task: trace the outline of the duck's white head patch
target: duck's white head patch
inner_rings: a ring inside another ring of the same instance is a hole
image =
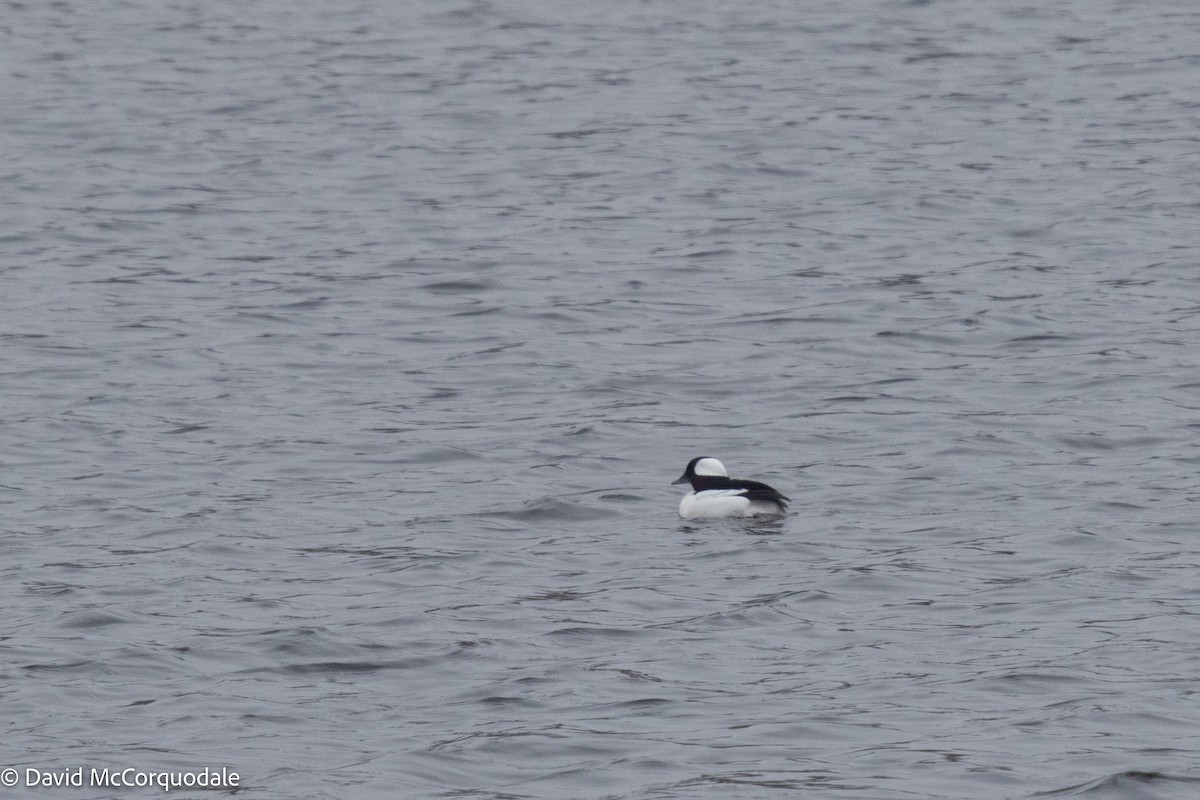
[[[700,459],[695,465],[694,470],[694,474],[701,476],[706,476],[727,477],[727,472],[722,462],[714,458],[706,457]]]

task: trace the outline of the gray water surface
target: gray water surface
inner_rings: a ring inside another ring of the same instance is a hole
[[[1036,6],[956,2],[554,3],[545,1],[364,3],[347,0],[179,3],[8,3],[0,12],[0,522],[0,768],[237,769],[244,798],[717,798],[1190,800],[1200,793],[1198,438],[1200,434],[1200,10],[1192,2],[1056,0]],[[672,481],[694,455],[720,457],[735,475],[768,481],[795,500],[782,522],[682,523]],[[160,789],[7,789],[4,796],[129,797]]]

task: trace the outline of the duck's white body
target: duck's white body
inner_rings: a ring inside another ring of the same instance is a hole
[[[745,496],[745,489],[725,489],[721,490],[692,491],[685,495],[680,502],[679,515],[685,519],[709,519],[751,517],[770,515],[777,515],[784,513],[778,503],[755,503]]]
[[[715,458],[699,457],[690,462],[683,476],[673,483],[691,482],[692,490],[682,498],[679,508],[681,518],[693,519],[743,518],[765,516],[776,516],[786,513],[788,498],[771,487],[759,482],[729,478],[723,464]]]

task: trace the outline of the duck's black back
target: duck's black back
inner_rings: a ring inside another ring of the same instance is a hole
[[[784,507],[790,499],[763,482],[718,476],[706,476],[694,475],[691,480],[693,488],[696,492],[709,490],[738,489],[745,490],[744,496],[752,501],[769,502],[775,502]]]

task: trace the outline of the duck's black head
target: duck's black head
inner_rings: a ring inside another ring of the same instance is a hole
[[[672,482],[672,485],[692,482],[694,485],[694,480],[697,476],[708,477],[727,477],[727,471],[720,461],[712,457],[702,456],[691,459],[682,476],[678,479]]]

